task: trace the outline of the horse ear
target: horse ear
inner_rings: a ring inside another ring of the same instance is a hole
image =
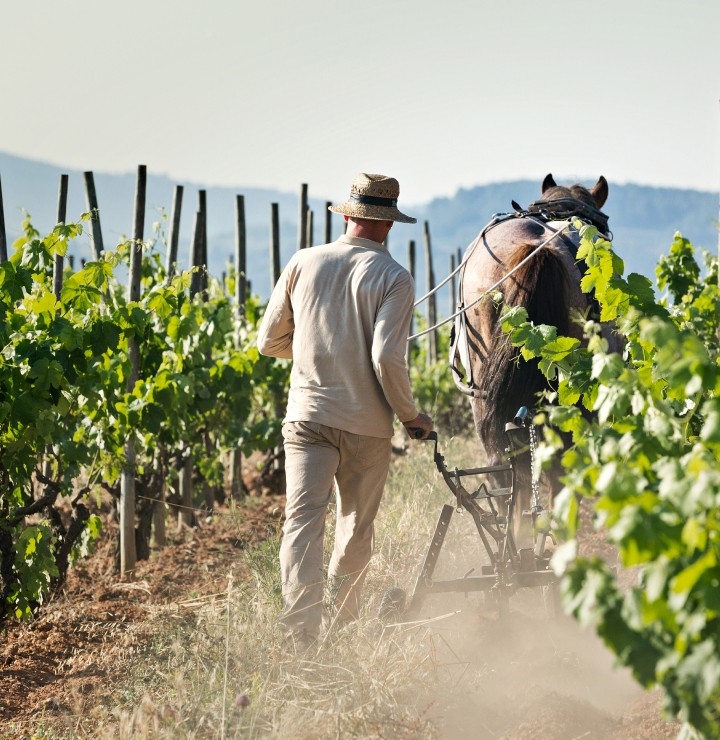
[[[607,199],[609,191],[609,187],[606,179],[601,175],[596,184],[591,190],[590,192],[594,199],[598,208],[602,208]]]
[[[543,181],[541,189],[541,194],[544,194],[549,188],[557,186],[555,181],[551,173],[548,174]]]

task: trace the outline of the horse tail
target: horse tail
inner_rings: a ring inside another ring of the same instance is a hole
[[[478,383],[485,413],[479,421],[478,432],[487,449],[499,455],[506,447],[505,424],[514,417],[520,406],[533,407],[537,394],[548,387],[547,380],[539,370],[537,360],[525,361],[503,332],[498,315]],[[521,306],[527,309],[529,320],[537,325],[544,324],[556,326],[560,335],[568,334],[569,316],[567,301],[568,283],[566,271],[561,259],[552,248],[542,248],[502,284],[503,304],[509,306]],[[526,243],[517,249],[511,262],[505,264],[509,272],[531,254],[536,247]]]

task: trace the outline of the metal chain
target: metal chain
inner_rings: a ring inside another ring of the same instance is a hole
[[[535,462],[536,440],[536,430],[535,426],[531,421],[529,428],[530,456],[531,486],[532,495],[531,502],[531,507],[532,511],[539,511],[541,507],[540,504],[539,483],[535,476]]]

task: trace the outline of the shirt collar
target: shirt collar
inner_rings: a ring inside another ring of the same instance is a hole
[[[341,234],[337,241],[343,243],[355,246],[373,249],[385,252],[389,249],[383,244],[367,239],[358,237],[350,236],[346,234]]]

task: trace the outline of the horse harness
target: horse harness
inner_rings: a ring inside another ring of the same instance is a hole
[[[476,398],[481,395],[472,371],[466,312],[470,306],[465,306],[462,290],[464,272],[467,261],[477,245],[491,229],[511,219],[526,218],[539,222],[545,227],[558,226],[558,229],[549,240],[540,245],[537,251],[552,239],[559,238],[576,260],[578,245],[565,234],[571,218],[578,218],[595,226],[604,237],[612,241],[612,234],[608,229],[608,217],[602,211],[574,198],[559,198],[548,201],[538,201],[531,203],[527,209],[523,209],[515,201],[511,201],[514,212],[495,214],[468,249],[461,266],[458,303],[454,324],[451,329],[449,355],[449,363],[457,389],[465,394]],[[593,294],[589,299],[595,311],[599,316],[599,308]],[[501,282],[510,277],[508,273]]]

